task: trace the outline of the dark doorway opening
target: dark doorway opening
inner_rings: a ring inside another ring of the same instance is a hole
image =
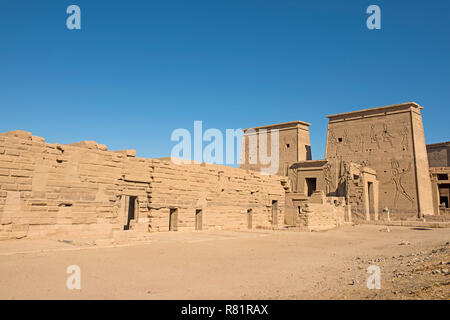
[[[127,205],[128,207],[127,218],[127,222],[125,226],[124,225],[124,230],[129,230],[130,228],[131,221],[135,220],[136,216],[135,211],[136,213],[136,210],[137,196],[129,196]]]
[[[201,209],[197,209],[195,215],[195,230],[202,230],[202,226],[203,224],[202,219],[203,211]]]
[[[374,220],[375,218],[375,210],[374,193],[374,189],[373,182],[368,182],[368,198],[369,210],[370,220]]]
[[[247,212],[247,227],[248,229],[252,229],[252,222],[253,214],[252,209],[248,209]]]
[[[449,208],[449,198],[446,196],[440,196],[440,204],[445,204],[445,208]]]
[[[306,178],[306,183],[307,191],[306,193],[308,197],[312,195],[315,190],[316,192],[317,180],[316,178]]]
[[[172,208],[170,209],[169,220],[169,231],[177,231],[178,229],[178,209],[176,208]]]
[[[274,227],[278,225],[278,201],[274,200],[272,202],[272,226],[274,226]]]

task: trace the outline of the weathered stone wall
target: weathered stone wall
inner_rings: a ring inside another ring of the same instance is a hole
[[[430,144],[426,146],[427,150],[429,165],[431,167],[446,167],[450,166],[450,142],[446,142],[442,143]]]
[[[328,201],[324,201],[323,203],[308,203],[305,208],[299,216],[297,225],[300,230],[309,231],[321,231],[335,228],[341,226],[347,221],[345,221],[346,209],[345,202],[342,198],[341,201],[332,202]],[[326,200],[332,200],[331,197]]]
[[[202,210],[203,216],[203,229],[247,229],[247,210],[252,210],[252,222],[253,228],[272,228],[272,201],[278,201],[278,211],[276,225],[280,226],[284,224],[284,187],[287,183],[284,177],[263,175],[256,172],[229,167],[205,164],[192,164],[176,165],[169,161],[153,160],[154,166],[150,210],[151,225],[158,230],[168,230],[170,208],[178,208],[178,230],[195,228],[195,210]]]
[[[120,228],[123,223],[122,197],[128,193],[139,195],[139,216],[147,216],[150,189],[151,161],[128,156],[124,153],[106,151],[106,147],[92,142],[75,146],[45,143],[43,138],[33,136],[27,132],[16,131],[0,135],[0,238],[37,237],[70,233],[78,235],[109,235],[113,228]]]
[[[114,230],[122,230],[127,223],[129,198],[136,197],[136,205],[132,227],[144,231],[163,231],[168,230],[170,208],[179,208],[179,229],[194,229],[195,210],[203,209],[203,228],[243,228],[247,226],[247,210],[252,208],[253,228],[272,228],[271,203],[278,200],[278,225],[283,225],[284,207],[284,178],[277,176],[263,176],[258,173],[229,167],[190,164],[176,165],[169,161],[137,158],[134,150],[116,151],[107,151],[106,146],[90,141],[70,145],[50,144],[28,132],[14,131],[0,135],[0,239],[28,237],[43,237],[67,235],[76,236],[110,236]]]
[[[302,193],[286,193],[286,205],[285,210],[290,222],[289,225],[295,225],[300,231],[319,231],[331,229],[338,227],[351,220],[350,218],[346,220],[346,210],[345,199],[342,197],[326,197],[322,190],[314,193],[314,197],[307,197]]]

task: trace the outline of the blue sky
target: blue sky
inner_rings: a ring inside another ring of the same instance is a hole
[[[139,157],[167,157],[175,143],[170,141],[171,132],[179,127],[192,130],[194,120],[203,120],[203,128],[244,128],[295,120],[310,121],[313,158],[322,158],[324,154],[327,122],[326,115],[366,108],[413,101],[422,105],[427,144],[450,140],[448,125],[450,117],[450,0],[415,1],[409,0],[369,1],[284,1],[246,0],[210,1],[126,1],[64,0],[14,1],[0,0],[0,104],[2,112],[0,132],[19,129],[44,137],[49,142],[71,143],[84,140],[94,140],[108,145],[111,150],[136,149]],[[366,8],[373,3],[379,5],[382,11],[382,30],[368,30],[366,26]],[[67,30],[66,25],[66,7],[76,3],[81,9],[81,30]]]

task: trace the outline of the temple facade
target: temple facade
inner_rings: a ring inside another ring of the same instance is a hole
[[[48,143],[42,138],[25,131],[13,131],[0,134],[0,239],[71,236],[112,237],[125,233],[147,234],[152,232],[218,229],[272,229],[325,230],[356,221],[369,221],[389,218],[395,220],[414,219],[449,214],[449,143],[435,144],[426,146],[420,107],[414,102],[338,114],[329,116],[325,159],[312,160],[309,131],[310,123],[296,121],[246,129],[242,141],[242,162],[238,168],[202,163],[177,164],[169,158],[161,159],[148,159],[136,157],[136,150],[109,151],[107,146],[90,140],[66,145]],[[268,167],[276,170],[269,174],[263,171]]]

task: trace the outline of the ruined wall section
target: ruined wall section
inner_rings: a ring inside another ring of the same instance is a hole
[[[251,228],[275,228],[284,224],[284,186],[288,185],[285,178],[278,176],[267,176],[256,172],[216,165],[194,164],[177,165],[170,161],[136,158],[134,150],[108,151],[106,146],[89,141],[68,145],[50,144],[28,132],[15,131],[0,134],[0,239],[31,237],[51,237],[62,238],[87,237],[92,238],[111,237],[114,231],[124,230],[125,225],[136,231],[169,231],[169,209],[178,209],[178,230],[195,230],[195,210],[202,210],[202,229],[233,229],[248,228],[248,210],[251,210]],[[129,223],[129,205],[135,204],[134,217]],[[272,215],[272,201],[277,201],[277,215]]]
[[[358,176],[351,175],[348,184],[349,188],[348,193],[349,194],[348,199],[349,204],[351,208],[352,215],[357,219],[365,220],[365,208],[364,187],[364,183],[362,180],[362,176],[358,175]]]
[[[195,230],[195,210],[202,210],[203,229],[248,229],[247,213],[250,209],[252,213],[252,225],[254,229],[265,228],[271,229],[276,225],[281,227],[284,223],[284,189],[283,185],[287,185],[286,178],[274,175],[263,175],[257,172],[216,165],[202,164],[184,164],[178,165],[168,161],[153,160],[153,173],[150,210],[150,223],[152,231],[168,231],[170,209],[178,209],[178,230]],[[276,216],[276,224],[272,219],[272,201],[278,201],[278,212]]]
[[[343,225],[346,223],[345,216],[346,213],[345,208],[345,204],[342,198],[338,201],[334,202],[325,201],[322,203],[307,203],[299,216],[297,220],[297,226],[300,230],[307,231],[320,231],[332,229]]]
[[[148,211],[148,193],[150,186],[151,161],[132,157],[124,153],[106,151],[106,146],[91,142],[82,143],[75,146],[45,143],[44,139],[23,131],[14,131],[0,135],[0,239],[28,237],[47,237],[68,234],[80,236],[87,235],[105,236],[111,234],[112,229],[122,229],[124,218],[123,197],[127,192],[139,195],[139,215],[146,218]]]

